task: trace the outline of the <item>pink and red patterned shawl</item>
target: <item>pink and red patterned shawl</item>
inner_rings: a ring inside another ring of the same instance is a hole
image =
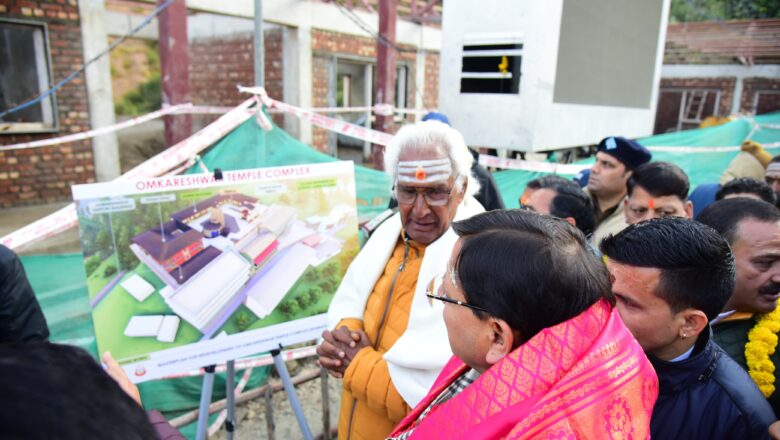
[[[454,356],[439,376],[428,394],[394,430],[392,438],[414,427],[411,438],[484,439],[504,438],[521,439],[646,439],[650,437],[649,426],[652,409],[658,394],[657,376],[641,348],[624,325],[616,310],[604,301],[600,301],[578,316],[539,333],[482,374],[477,380],[460,393],[434,409],[418,424],[419,416],[444,389],[469,368]]]

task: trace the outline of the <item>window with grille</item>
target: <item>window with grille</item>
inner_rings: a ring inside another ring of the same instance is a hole
[[[51,82],[51,63],[49,55],[47,30],[45,24],[12,20],[0,20],[0,112],[16,107],[48,90]],[[50,96],[35,104],[15,112],[0,117],[0,133],[11,133],[49,131],[56,129],[56,111],[54,97]]]

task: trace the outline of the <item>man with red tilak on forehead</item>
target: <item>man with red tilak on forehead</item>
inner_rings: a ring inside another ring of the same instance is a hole
[[[693,218],[693,203],[687,199],[690,186],[688,178],[684,171],[677,166],[667,162],[650,162],[636,168],[627,182],[627,192],[628,196],[624,203],[624,211],[626,223],[630,225],[655,218],[672,217]]]
[[[472,196],[480,187],[470,172],[473,159],[462,137],[456,130],[438,121],[427,121],[404,127],[396,134],[385,153],[385,168],[393,180],[393,195],[397,199],[400,212],[380,225],[350,266],[331,304],[328,314],[330,331],[323,332],[323,342],[317,349],[320,364],[334,376],[344,378],[338,431],[340,439],[384,439],[394,427],[425,395],[440,371],[452,355],[441,308],[430,308],[425,295],[426,282],[444,270],[457,237],[450,227],[451,221],[467,218],[484,210]]]

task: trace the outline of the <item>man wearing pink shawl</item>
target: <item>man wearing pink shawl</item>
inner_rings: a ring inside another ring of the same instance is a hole
[[[454,354],[427,395],[391,433],[391,438],[412,439],[442,438],[455,439],[505,438],[580,439],[649,439],[650,416],[658,393],[657,378],[648,360],[617,314],[608,271],[591,251],[584,236],[565,221],[527,211],[512,210],[484,213],[452,225],[459,237],[445,273],[431,281],[428,294],[432,307],[442,307],[450,344]]]

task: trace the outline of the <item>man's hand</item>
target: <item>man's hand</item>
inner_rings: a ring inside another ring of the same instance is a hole
[[[120,365],[115,361],[110,352],[105,352],[102,357],[102,359],[106,367],[106,371],[110,377],[114,379],[123,391],[124,391],[140,405],[142,406],[140,393],[138,387],[132,383],[127,375]]]
[[[336,330],[337,333],[344,329],[344,332],[339,334],[334,334],[341,343],[342,341],[342,348],[345,354],[345,359],[347,359],[347,365],[354,359],[359,351],[365,347],[372,345],[365,332],[358,330],[350,332],[345,326],[340,329]]]
[[[370,346],[370,342],[366,334],[361,331],[350,331],[345,325],[332,331],[324,331],[322,335],[323,341],[317,348],[316,352],[319,356],[317,363],[328,370],[330,374],[337,378],[342,378],[345,371],[350,362],[355,356],[359,350],[366,346]]]

